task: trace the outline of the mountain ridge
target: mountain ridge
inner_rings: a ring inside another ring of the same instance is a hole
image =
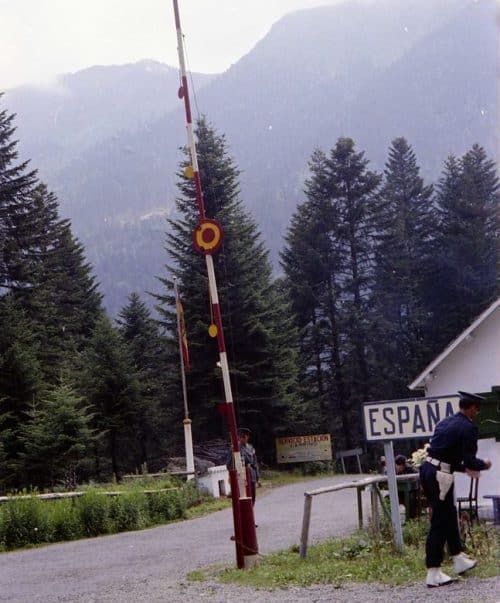
[[[497,113],[495,1],[445,0],[409,0],[402,5],[396,0],[384,0],[372,6],[357,2],[293,12],[279,20],[254,48],[222,74],[194,81],[193,109],[200,106],[207,117],[225,137],[241,173],[242,201],[255,218],[275,263],[289,218],[303,197],[302,189],[310,156],[316,147],[328,151],[341,135],[353,137],[360,151],[364,149],[373,169],[382,170],[390,141],[397,136],[405,136],[415,149],[424,178],[435,180],[448,153],[461,154],[478,141],[493,157],[496,152]],[[77,235],[83,240],[107,295],[108,305],[115,314],[131,290],[154,290],[156,276],[164,271],[163,233],[167,226],[163,217],[174,212],[176,171],[185,141],[184,112],[177,95],[178,82],[171,78],[165,91],[165,111],[158,114],[148,109],[130,126],[103,137],[50,172],[49,184],[59,196],[62,213],[72,218]]]

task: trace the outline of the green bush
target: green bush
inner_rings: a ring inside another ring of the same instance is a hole
[[[308,461],[300,464],[300,471],[302,475],[307,476],[312,476],[317,475],[335,473],[335,463],[332,461],[328,461]]]
[[[50,542],[52,538],[51,526],[46,511],[44,507],[45,503],[39,499],[32,497],[29,498],[14,500],[8,503],[4,503],[1,509],[1,529],[0,540],[7,549],[11,549],[23,547],[44,542]]]
[[[209,494],[202,490],[197,488],[194,480],[185,483],[182,487],[183,496],[185,501],[186,508],[190,508],[197,505],[206,500],[212,498]]]
[[[77,511],[86,536],[96,536],[111,532],[111,523],[109,515],[110,502],[108,497],[93,490],[89,490],[86,494],[78,499],[75,506]]]
[[[52,526],[52,538],[54,542],[73,540],[80,538],[86,535],[82,524],[81,517],[77,508],[77,503],[75,499],[63,499],[65,500],[48,501],[44,503]]]
[[[181,518],[183,517],[186,509],[186,503],[182,490],[172,490],[168,491],[148,493],[148,507],[151,520],[154,524]]]
[[[429,519],[425,517],[426,518],[417,518],[408,520],[403,527],[403,541],[408,546],[418,547],[423,542],[425,542],[429,526]]]
[[[149,523],[149,513],[146,495],[140,492],[132,492],[134,493],[125,494],[118,496],[112,498],[109,511],[110,515],[110,519],[113,525],[113,531],[118,532],[136,530],[146,527]]]

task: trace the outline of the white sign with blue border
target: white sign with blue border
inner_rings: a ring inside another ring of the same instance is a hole
[[[448,416],[455,414],[459,409],[459,396],[455,395],[445,396],[368,402],[363,405],[363,416],[366,439],[368,442],[394,440],[412,438],[426,438],[432,436],[435,427],[438,422]]]

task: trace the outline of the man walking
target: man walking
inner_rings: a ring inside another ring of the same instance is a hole
[[[492,467],[489,459],[482,460],[476,457],[477,451],[478,429],[473,423],[473,419],[479,412],[483,397],[473,394],[459,391],[459,412],[452,416],[444,419],[437,424],[427,451],[428,455],[420,469],[420,479],[424,493],[432,509],[431,524],[426,543],[426,562],[427,572],[426,583],[428,587],[439,587],[453,582],[452,578],[440,570],[444,555],[444,544],[448,544],[448,551],[453,560],[454,569],[457,574],[462,574],[476,566],[478,562],[464,553],[460,536],[456,506],[454,504],[453,472],[458,471],[464,472],[475,478],[479,476],[479,472]]]

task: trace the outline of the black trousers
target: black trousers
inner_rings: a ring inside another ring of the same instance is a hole
[[[460,536],[456,506],[454,504],[454,487],[452,486],[445,497],[444,501],[439,500],[439,485],[436,478],[437,468],[430,463],[424,461],[420,469],[420,479],[423,490],[432,510],[431,524],[426,543],[426,568],[440,567],[444,557],[444,545],[447,544],[449,554],[453,556],[461,552],[463,548]]]

